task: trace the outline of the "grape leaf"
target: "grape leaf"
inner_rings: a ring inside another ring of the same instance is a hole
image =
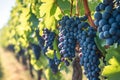
[[[53,59],[54,55],[54,50],[47,49],[49,50],[46,52],[46,54],[48,57]]]
[[[43,17],[45,15],[49,17],[51,16],[50,13],[51,9],[53,8],[54,0],[49,1],[47,0],[42,0],[43,4],[39,7],[40,11],[40,16]]]
[[[69,15],[70,9],[70,1],[68,0],[56,0],[56,1],[59,6],[64,12],[67,11]]]
[[[56,20],[54,16],[50,16],[52,17],[45,17],[44,20],[45,27],[47,27],[49,29],[55,30],[56,28]]]
[[[106,51],[104,47],[105,43],[105,41],[98,38],[100,37],[96,36],[95,38],[95,42],[98,48],[102,53],[104,56],[106,53]]]
[[[119,46],[116,48],[114,44],[113,46],[111,46],[106,50],[108,54],[106,54],[106,59],[107,61],[113,57],[114,56],[120,63],[120,57],[119,59],[120,55],[120,52],[119,54],[120,50],[120,46]]]
[[[111,47],[107,49],[106,60],[108,63],[107,67],[106,65],[105,68],[104,68],[102,73],[103,75],[108,77],[108,80],[119,80],[120,79],[119,74],[120,76],[120,52],[119,54],[120,50],[120,46],[119,45],[116,49],[115,45],[111,46],[109,46]]]
[[[57,7],[56,4],[53,4],[50,11],[50,16],[54,15],[56,11]]]
[[[119,80],[120,79],[119,75],[120,77],[120,62],[117,61],[115,57],[111,58],[109,61],[110,65],[106,66],[105,67],[103,70],[102,74],[107,77],[108,77],[108,80]],[[120,57],[120,56],[119,55],[119,57]]]
[[[58,52],[56,54],[58,59],[60,59],[60,55],[58,47],[58,42],[56,38],[55,37],[53,44],[54,51],[55,50]]]
[[[48,70],[47,68],[45,72],[47,80],[59,80],[57,79],[61,80],[64,80],[62,76],[64,76],[59,72],[56,74],[53,73],[49,67]]]
[[[34,55],[35,54],[31,54],[31,63],[33,66],[35,70],[39,70],[45,67],[46,65],[47,67],[48,62],[47,64],[47,59],[46,58],[42,53],[41,56],[37,61],[36,59]],[[46,63],[46,64],[45,65],[45,63]]]
[[[69,73],[70,71],[68,67],[68,66],[65,65],[64,62],[61,62],[61,64],[59,66],[60,71],[66,71],[64,72]]]
[[[28,21],[32,23],[31,28],[35,29],[33,28],[38,27],[39,21],[36,16],[36,15],[31,12],[30,15],[30,17]]]

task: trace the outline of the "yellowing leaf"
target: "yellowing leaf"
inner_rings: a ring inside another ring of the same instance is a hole
[[[44,3],[40,6],[39,10],[40,8],[40,17],[43,17],[45,15],[50,16],[50,11],[52,7],[53,3],[48,3],[51,1],[49,1]]]
[[[114,57],[110,59],[109,62],[111,64],[114,66],[119,66],[120,65],[116,59],[115,57]]]
[[[114,44],[112,47],[111,45],[109,49],[107,49],[106,60],[106,61],[110,63],[108,65],[104,67],[102,74],[103,75],[107,77],[108,79],[109,80],[119,80],[120,78],[119,74],[120,76],[120,56],[119,51],[120,53],[120,48],[118,45],[117,49]]]
[[[54,0],[41,0],[41,2],[44,2],[48,4],[53,3],[56,1]]]
[[[56,29],[56,21],[54,17],[55,16],[50,16],[52,17],[45,17],[44,21],[45,27],[49,28],[47,29],[52,29],[52,30]]]
[[[46,53],[47,56],[51,58],[55,57],[53,56],[54,52],[54,50],[51,50],[49,49]]]

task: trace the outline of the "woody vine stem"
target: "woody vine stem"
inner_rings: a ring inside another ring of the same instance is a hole
[[[97,28],[94,23],[91,16],[91,12],[88,5],[88,0],[83,0],[84,7],[85,11],[85,14],[88,18],[88,20],[91,26],[95,29],[97,29]]]

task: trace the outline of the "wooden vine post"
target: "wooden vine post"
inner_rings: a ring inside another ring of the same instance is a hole
[[[97,29],[97,28],[94,23],[91,16],[91,12],[88,5],[88,0],[83,0],[84,7],[85,11],[85,14],[88,18],[89,23],[91,26],[92,27],[95,29]]]

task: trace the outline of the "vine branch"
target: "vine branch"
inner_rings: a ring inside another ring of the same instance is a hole
[[[91,26],[95,29],[97,29],[97,28],[94,23],[92,19],[90,10],[88,4],[88,0],[83,0],[84,8],[85,10],[85,14],[88,18],[88,20]]]
[[[82,70],[81,66],[79,62],[80,60],[78,56],[76,56],[74,60],[72,65],[73,67],[73,69],[72,80],[82,80]]]
[[[79,46],[78,42],[76,42],[75,52],[76,51],[75,57],[72,63],[73,72],[72,76],[72,80],[82,80],[83,77],[81,76],[83,75],[82,72],[82,68],[80,64],[80,54],[81,50],[80,49],[80,44]]]

